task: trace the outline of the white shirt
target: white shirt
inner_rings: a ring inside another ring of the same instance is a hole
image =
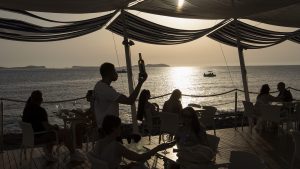
[[[114,115],[119,117],[119,105],[116,101],[121,94],[117,92],[114,88],[105,83],[101,82],[103,81],[98,81],[95,86],[94,90],[95,98],[94,107],[97,124],[97,125],[100,129],[102,126],[102,122],[105,116],[108,115]]]

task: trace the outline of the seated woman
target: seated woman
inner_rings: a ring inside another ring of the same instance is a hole
[[[121,144],[117,141],[115,140],[120,136],[121,130],[121,120],[119,117],[111,115],[106,115],[108,116],[105,116],[102,124],[102,128],[105,133],[105,137],[97,141],[95,149],[93,150],[97,158],[98,158],[103,161],[105,161],[108,165],[109,169],[117,169],[122,168],[120,165],[122,157],[124,157],[132,161],[140,162],[144,162],[159,151],[169,148],[175,145],[175,142],[173,142],[161,144],[157,146],[151,150],[145,153],[141,154],[139,154],[128,149]],[[146,168],[142,165],[140,165],[136,163],[132,163],[123,167],[128,169],[133,168],[137,168],[135,167],[139,166],[142,168]]]
[[[71,132],[66,131],[59,128],[58,125],[51,125],[48,120],[48,116],[46,111],[42,106],[41,108],[41,104],[43,101],[42,92],[38,90],[34,90],[31,94],[27,101],[23,112],[22,121],[26,122],[31,124],[34,131],[35,132],[49,131],[49,135],[48,133],[36,136],[35,140],[37,143],[50,143],[44,149],[46,156],[48,161],[53,161],[57,160],[53,157],[52,150],[54,145],[50,142],[53,142],[55,137],[56,137],[55,132],[58,133],[58,138],[60,142],[63,141],[70,151],[71,153],[71,161],[78,161],[78,154],[75,154],[75,150],[72,146],[72,140],[67,138],[72,138],[71,136]]]
[[[178,146],[192,146],[200,144],[203,145],[208,146],[207,137],[207,135],[204,127],[200,124],[197,113],[192,107],[187,107],[182,110],[182,117],[183,122],[181,126],[179,128],[175,136],[175,140],[177,141]]]
[[[182,126],[180,126],[175,136],[175,139],[177,143],[178,149],[178,159],[177,161],[179,165],[172,166],[172,168],[189,168],[194,167],[198,168],[200,165],[209,163],[215,159],[216,151],[215,153],[212,146],[211,148],[207,139],[207,135],[204,127],[200,124],[197,113],[192,107],[187,107],[182,110],[182,115],[183,121]]]
[[[137,119],[141,121],[145,118],[147,118],[146,111],[150,111],[153,119],[154,118],[159,119],[159,114],[158,116],[159,110],[159,106],[155,103],[150,103],[149,100],[151,96],[150,91],[145,89],[140,93],[138,104],[137,117]]]
[[[164,103],[163,108],[163,112],[167,112],[174,113],[179,115],[182,109],[182,105],[180,100],[182,95],[181,91],[179,89],[175,89],[172,93],[169,99]]]

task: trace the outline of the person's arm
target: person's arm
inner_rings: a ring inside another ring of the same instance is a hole
[[[122,147],[120,147],[122,156],[126,158],[127,159],[134,161],[145,161],[150,158],[154,155],[159,151],[169,148],[175,145],[175,142],[172,142],[168,143],[164,143],[157,146],[151,150],[145,153],[141,154],[139,154],[133,151],[129,150],[123,146],[122,145],[118,145]]]
[[[116,101],[119,103],[124,104],[131,105],[135,102],[138,95],[140,91],[143,84],[147,78],[147,74],[143,75],[145,76],[140,76],[139,79],[138,83],[134,90],[129,97],[127,97],[124,95],[120,95],[117,99]]]

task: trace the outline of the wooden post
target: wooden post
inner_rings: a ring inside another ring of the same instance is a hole
[[[240,36],[238,28],[237,19],[235,19],[235,25],[236,33],[237,43],[239,58],[241,71],[243,83],[245,98],[246,101],[250,102],[249,92],[247,78],[247,74],[245,66],[244,56],[243,53],[243,49],[241,45],[240,44]]]
[[[126,61],[127,71],[128,83],[129,89],[129,93],[130,95],[133,91],[134,90],[133,85],[132,70],[131,57],[130,48],[130,44],[128,40],[127,30],[126,25],[126,20],[124,15],[124,9],[122,9],[121,12],[121,14],[123,18],[123,31],[124,39],[123,44],[125,49]],[[132,123],[133,127],[133,131],[134,133],[138,133],[137,119],[136,114],[136,108],[135,103],[131,105]]]
[[[1,109],[0,112],[0,119],[1,117],[0,121],[1,125],[0,123],[1,130],[0,128],[0,153],[3,153],[4,145],[3,138],[4,140],[3,129],[3,124],[4,126],[3,122],[4,110],[3,101],[1,98],[0,109]]]
[[[238,119],[237,110],[237,102],[238,98],[237,93],[237,89],[235,92],[235,131],[237,128],[237,117]]]

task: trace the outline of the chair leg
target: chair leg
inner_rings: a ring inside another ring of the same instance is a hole
[[[19,164],[22,169],[22,159],[23,161],[22,156],[24,147],[22,146],[21,145],[20,152],[20,160]]]
[[[31,148],[30,157],[29,161],[30,159],[29,164],[29,168],[32,168],[33,154],[33,150],[35,149]]]

